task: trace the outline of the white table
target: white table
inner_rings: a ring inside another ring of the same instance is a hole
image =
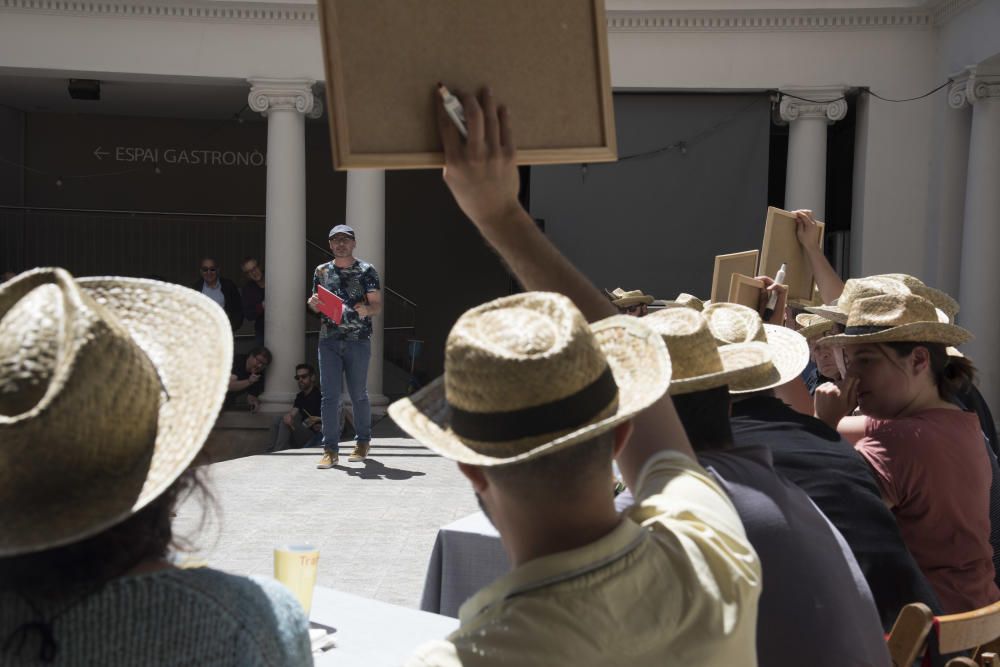
[[[420,645],[430,640],[443,638],[459,627],[456,619],[394,605],[342,592],[329,588],[317,586],[314,591],[310,621],[337,629],[333,636],[336,646],[321,654],[314,654],[314,664],[318,666],[329,665],[367,667],[398,667]]]
[[[429,563],[421,603],[422,610],[457,618],[460,606],[477,591],[509,571],[509,563],[496,530],[482,512],[477,512],[445,526],[439,530]]]

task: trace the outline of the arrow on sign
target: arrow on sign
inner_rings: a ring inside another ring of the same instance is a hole
[[[110,152],[102,150],[102,147],[98,146],[94,151],[93,154],[99,161],[103,159],[104,156],[110,155]]]

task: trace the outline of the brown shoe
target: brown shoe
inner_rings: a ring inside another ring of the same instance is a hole
[[[332,469],[338,462],[339,455],[336,452],[329,450],[325,450],[320,462],[316,465],[317,469]]]
[[[365,460],[369,452],[371,446],[369,441],[359,441],[350,455],[348,459],[349,462],[359,462]]]

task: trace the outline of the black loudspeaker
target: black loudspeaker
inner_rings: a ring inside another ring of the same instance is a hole
[[[84,79],[70,79],[68,83],[68,92],[71,98],[77,100],[85,100],[98,101],[101,97],[101,82],[98,80]]]

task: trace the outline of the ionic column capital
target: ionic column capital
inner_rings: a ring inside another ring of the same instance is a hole
[[[950,77],[952,82],[948,88],[948,102],[950,107],[954,109],[962,109],[969,105],[967,90],[970,74],[975,68],[967,68],[961,72]]]
[[[822,119],[831,124],[844,118],[848,109],[843,88],[814,88],[810,89],[782,89],[779,107],[780,118],[786,122],[790,122],[802,119]]]
[[[319,117],[322,113],[322,103],[315,97],[312,88],[316,81],[309,79],[288,79],[254,78],[247,81],[252,85],[248,97],[248,104],[251,109],[264,115],[271,111],[293,110],[313,118]]]
[[[970,104],[974,104],[978,101],[993,98],[1000,98],[1000,75],[987,76],[977,72],[975,68],[971,68],[970,74],[966,83],[966,96]]]
[[[950,107],[960,109],[984,99],[1000,98],[1000,75],[984,75],[977,72],[976,66],[971,66],[951,77],[953,81],[948,90],[948,99]]]

